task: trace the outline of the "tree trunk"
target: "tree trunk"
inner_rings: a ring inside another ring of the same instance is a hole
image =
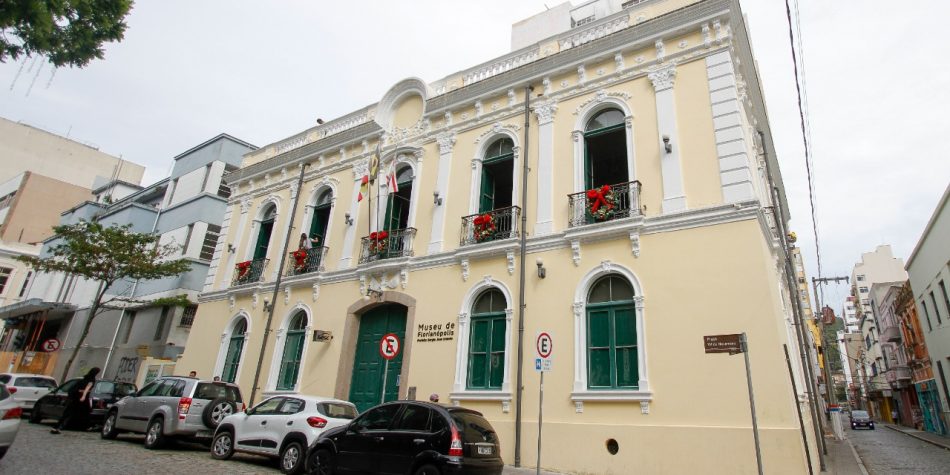
[[[89,311],[88,316],[79,339],[71,354],[69,359],[66,364],[61,375],[60,382],[66,381],[68,373],[82,346],[89,332],[92,323],[97,314],[98,310],[101,305],[101,302],[106,290],[112,285],[102,282]]]

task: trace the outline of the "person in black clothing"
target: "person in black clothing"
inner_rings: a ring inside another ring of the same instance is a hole
[[[67,428],[78,419],[85,420],[91,410],[91,405],[90,394],[96,381],[96,377],[100,371],[100,368],[94,367],[88,371],[79,383],[72,388],[68,396],[66,406],[62,415],[58,423],[50,432],[53,434],[59,434],[61,430]]]

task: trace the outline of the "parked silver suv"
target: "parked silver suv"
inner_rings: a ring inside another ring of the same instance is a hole
[[[145,386],[139,391],[116,402],[104,419],[101,435],[103,439],[112,439],[122,432],[146,433],[145,447],[149,449],[160,448],[168,439],[177,437],[198,438],[211,438],[214,430],[224,417],[245,408],[238,386],[230,383],[218,382],[176,376],[159,378]]]

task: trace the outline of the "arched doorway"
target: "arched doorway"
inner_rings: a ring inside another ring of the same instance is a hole
[[[373,308],[359,317],[359,330],[355,348],[353,368],[349,399],[361,412],[382,402],[398,399],[401,369],[405,347],[404,339],[406,326],[407,307],[397,304],[387,304]],[[387,333],[396,333],[402,344],[399,354],[387,364],[380,354],[380,341]],[[385,378],[385,391],[382,387]]]
[[[237,376],[245,341],[245,337],[247,330],[247,320],[243,317],[234,324],[225,358],[221,379],[229,383],[234,383]]]
[[[293,390],[296,388],[306,334],[306,328],[308,323],[308,319],[305,311],[299,310],[292,318],[288,326],[280,366],[278,380],[276,386],[276,390]]]

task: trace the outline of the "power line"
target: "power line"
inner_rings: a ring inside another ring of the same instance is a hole
[[[792,56],[797,95],[797,101],[799,112],[805,156],[805,162],[807,174],[809,199],[817,262],[818,276],[822,276],[822,265],[818,233],[815,198],[815,189],[812,168],[812,161],[810,149],[809,128],[807,124],[805,108],[803,101],[805,95],[803,91],[804,73],[804,63],[802,63],[802,73],[799,72],[799,63],[794,32],[793,22],[789,0],[785,0],[787,18],[789,29],[790,48]],[[796,0],[796,12],[798,11]]]

